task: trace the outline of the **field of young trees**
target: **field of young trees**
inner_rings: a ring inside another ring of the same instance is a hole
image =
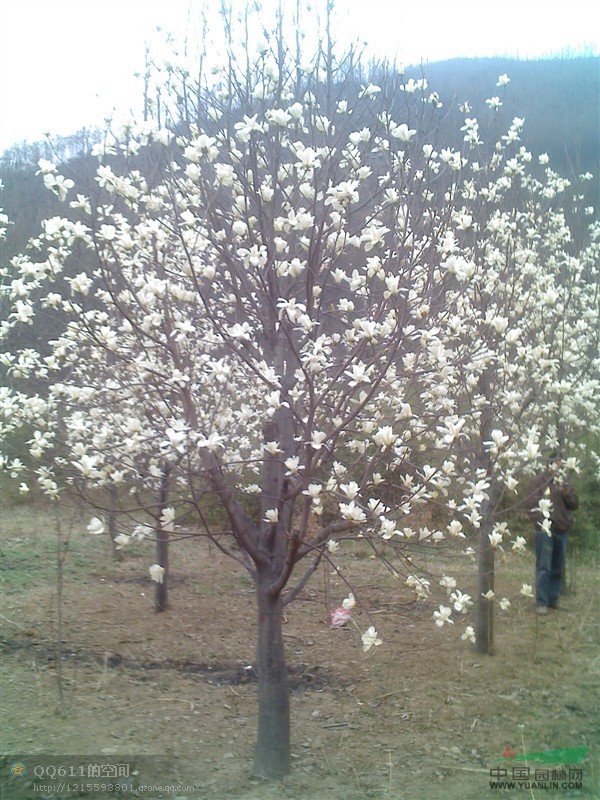
[[[352,800],[443,797],[452,800],[472,800],[509,794],[490,789],[491,771],[503,766],[502,754],[510,747],[517,754],[583,746],[591,748],[582,765],[583,790],[536,791],[535,796],[595,798],[599,765],[597,758],[598,682],[597,565],[570,560],[568,608],[542,620],[534,614],[535,600],[520,595],[521,583],[532,581],[533,553],[499,565],[497,581],[513,605],[497,619],[497,655],[483,657],[450,626],[432,626],[435,601],[419,599],[360,543],[348,547],[338,561],[341,577],[323,567],[286,613],[283,631],[289,662],[291,718],[291,772],[281,783],[252,778],[257,708],[254,590],[248,575],[204,539],[190,539],[172,546],[170,611],[157,615],[153,608],[153,584],[147,571],[149,545],[130,548],[119,562],[114,559],[109,541],[85,537],[86,513],[62,508],[63,535],[74,536],[65,561],[61,627],[57,627],[55,570],[56,533],[43,510],[22,504],[5,516],[3,539],[3,729],[2,794],[14,800],[31,800],[33,786],[47,783],[6,781],[9,765],[19,758],[32,771],[31,753],[72,753],[84,764],[102,757],[131,764],[131,786],[170,786],[170,792],[129,793],[124,796],[262,800]],[[374,621],[385,642],[363,654],[358,630],[353,624],[332,630],[328,616],[335,599],[346,592],[345,580],[353,582],[362,606],[353,613],[360,630]],[[432,580],[452,568],[468,591],[476,592],[475,565],[447,555],[423,564]],[[547,765],[530,762],[531,774]],[[79,795],[55,792],[54,796],[69,798]],[[115,796],[97,791],[93,797]]]
[[[584,143],[561,174],[549,153],[529,150],[526,113],[514,108],[510,74],[499,73],[488,97],[444,96],[426,74],[414,77],[389,64],[362,64],[359,52],[338,52],[327,16],[311,54],[298,35],[304,21],[278,19],[257,37],[251,17],[237,22],[224,16],[224,64],[206,68],[209,32],[191,71],[173,59],[147,71],[145,119],[99,135],[88,156],[58,164],[47,152],[36,164],[42,224],[26,243],[12,238],[10,214],[1,215],[9,246],[21,252],[2,261],[4,470],[10,509],[5,516],[11,685],[22,672],[29,701],[36,693],[45,712],[10,738],[13,750],[93,752],[99,728],[79,708],[84,696],[94,697],[93,716],[114,726],[114,753],[161,754],[193,764],[206,797],[311,796],[326,779],[346,797],[424,797],[431,781],[448,782],[448,796],[481,797],[481,783],[464,793],[465,775],[485,775],[507,745],[529,752],[591,744],[587,683],[577,677],[579,661],[593,667],[596,643],[590,605],[597,592],[589,564],[581,564],[574,608],[542,623],[536,617],[523,487],[560,450],[564,479],[579,481],[584,500],[581,549],[593,561],[600,419],[600,298],[597,192]],[[526,697],[536,715],[526,744],[523,717],[493,708],[497,696],[513,703]],[[566,715],[555,694],[557,684],[575,695],[564,707],[583,719],[554,727]],[[48,723],[52,682],[58,688],[58,717]],[[537,510],[549,532],[551,504],[543,498]],[[128,709],[126,727],[114,721],[115,708]],[[586,760],[586,792],[598,773]],[[50,577],[40,563],[57,566]]]

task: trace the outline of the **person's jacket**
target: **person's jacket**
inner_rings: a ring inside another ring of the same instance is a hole
[[[553,474],[549,471],[536,476],[527,489],[526,504],[530,518],[537,525],[542,523],[544,518],[538,506],[540,499],[546,496],[552,501],[552,507],[550,511],[551,529],[553,533],[566,533],[570,529],[573,519],[573,511],[579,507],[578,497],[570,485],[556,483]]]

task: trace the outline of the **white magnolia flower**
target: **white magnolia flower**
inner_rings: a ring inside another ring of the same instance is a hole
[[[363,649],[364,652],[368,652],[373,646],[378,646],[382,644],[382,640],[378,636],[377,632],[374,626],[370,626],[364,634],[362,635]]]
[[[279,446],[279,442],[271,441],[264,444],[264,448],[271,456],[275,456],[278,454],[283,452]]]
[[[502,610],[508,610],[511,604],[508,598],[504,597],[499,601],[499,605]]]
[[[351,366],[345,373],[351,380],[348,386],[354,387],[362,383],[370,383],[369,372],[370,368],[361,361]]]
[[[525,537],[517,536],[512,546],[512,550],[519,552],[524,552],[526,548],[526,541]]]
[[[122,549],[128,545],[131,537],[126,534],[120,533],[115,537],[114,541],[116,545],[116,549]]]
[[[364,522],[366,518],[365,512],[360,507],[355,504],[354,500],[347,504],[339,503],[339,507],[340,513],[344,519],[347,519],[356,522]]]
[[[378,429],[373,438],[375,444],[383,450],[393,445],[397,441],[397,436],[395,435],[391,426],[383,426]]]
[[[491,432],[491,441],[487,441],[483,443],[485,446],[490,448],[493,454],[497,453],[509,439],[509,437],[499,430],[496,429]]]
[[[446,589],[449,593],[456,588],[456,580],[452,577],[447,576],[443,576],[439,583],[442,587]]]
[[[287,471],[286,474],[287,476],[299,474],[300,470],[304,470],[304,467],[300,465],[300,460],[298,456],[288,457],[284,462]]]
[[[462,524],[459,520],[453,520],[447,527],[449,534],[454,537],[463,538],[467,538],[463,531]]]
[[[530,439],[527,444],[525,450],[525,454],[527,458],[532,461],[536,459],[540,451],[540,447],[538,443]]]
[[[531,585],[524,583],[521,588],[519,593],[525,597],[533,597],[533,594]]]
[[[475,632],[472,626],[467,626],[467,627],[461,637],[462,640],[468,640],[475,644],[475,640],[476,642]]]
[[[308,485],[307,489],[303,491],[303,494],[309,497],[313,500],[319,500],[322,490],[322,486],[323,485],[319,484],[312,483]]]
[[[457,590],[452,592],[450,596],[450,600],[452,601],[454,610],[455,610],[461,613],[466,613],[469,607],[473,605],[470,595],[464,594]]]
[[[286,127],[292,118],[292,115],[283,109],[272,109],[266,113],[267,118],[271,124],[281,127]]]
[[[553,506],[551,499],[543,497],[539,501],[538,506],[539,510],[544,517],[549,517]]]
[[[353,593],[349,593],[349,596],[342,601],[342,606],[345,610],[350,611],[355,607],[356,603]]]
[[[347,484],[341,484],[340,487],[341,491],[345,494],[347,498],[351,500],[357,497],[359,493],[359,486],[355,481],[351,481]]]
[[[176,515],[176,510],[172,507],[165,507],[162,512],[160,518],[160,523],[163,530],[168,531],[174,531],[174,522]]]
[[[101,519],[97,517],[93,517],[87,527],[88,533],[95,535],[99,535],[103,533],[105,529],[104,524]]]
[[[86,477],[93,477],[96,472],[96,468],[98,460],[98,456],[88,456],[87,454],[83,454],[80,458],[79,462],[72,462],[81,472]]]
[[[381,88],[373,83],[369,83],[366,87],[362,86],[361,91],[359,97],[363,97],[365,96],[371,98],[381,92]]]
[[[410,419],[412,416],[412,409],[410,403],[400,403],[400,412],[398,415],[398,419]]]
[[[201,437],[197,443],[199,448],[205,448],[212,452],[216,451],[222,444],[224,440],[223,436],[217,433],[211,433],[207,438]]]
[[[158,583],[163,583],[165,568],[158,564],[154,564],[149,567],[150,579]]]
[[[287,109],[287,110],[293,119],[298,120],[302,118],[304,108],[300,102],[296,102]]]
[[[338,542],[334,539],[330,539],[327,543],[327,549],[330,554],[334,554],[338,551],[340,546]]]
[[[502,534],[497,531],[493,531],[491,534],[487,534],[492,548],[496,550],[501,543],[502,543],[503,539]]]
[[[445,623],[454,624],[452,619],[450,619],[452,609],[443,605],[439,605],[439,610],[434,611],[433,617],[435,618],[435,623],[438,627],[442,627]]]
[[[494,600],[495,596],[495,593],[491,589],[486,592],[487,593],[482,593],[482,597],[487,600],[490,601]]]
[[[413,129],[409,129],[407,123],[402,123],[393,130],[391,135],[396,138],[403,142],[408,143],[412,137],[416,135],[417,131]]]
[[[397,528],[394,520],[387,519],[383,516],[379,517],[381,525],[379,533],[384,540],[388,540],[395,535],[401,535]]]
[[[315,431],[312,436],[310,443],[314,450],[320,450],[323,446],[324,440],[327,438],[327,434],[321,431]]]
[[[57,170],[56,166],[48,160],[44,159],[39,159],[38,162],[39,170],[36,175],[40,174],[45,175],[51,174],[56,172]]]
[[[272,524],[276,524],[279,520],[279,514],[278,509],[268,509],[265,513],[264,521],[268,522]]]

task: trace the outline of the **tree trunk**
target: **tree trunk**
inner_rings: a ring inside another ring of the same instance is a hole
[[[114,559],[117,561],[122,561],[122,552],[117,547],[115,540],[117,533],[117,517],[118,497],[117,488],[114,484],[110,484],[108,489],[109,501],[108,524],[108,530],[111,541]]]
[[[490,591],[494,591],[494,552],[488,535],[491,531],[492,526],[488,520],[484,519],[481,524],[479,535],[478,558],[478,595],[476,599],[476,648],[479,653],[492,655],[494,651],[494,601],[486,599],[483,595]]]
[[[269,579],[259,573],[257,581],[258,623],[257,666],[258,676],[258,730],[253,774],[271,780],[280,780],[290,772],[290,710],[288,677],[282,628],[282,603],[280,594],[273,596],[268,590]]]
[[[563,596],[575,595],[577,593],[574,580],[574,575],[573,570],[569,568],[567,557],[569,552],[569,544],[567,541],[567,551],[565,555],[565,560],[562,566],[561,574],[560,595]]]
[[[484,470],[489,480],[488,497],[482,501],[478,551],[478,585],[476,603],[476,650],[480,653],[490,655],[494,654],[494,599],[489,599],[484,596],[489,592],[494,592],[494,551],[489,537],[494,527],[494,516],[501,493],[494,477],[495,465],[484,443],[490,441],[493,423],[493,401],[495,378],[493,369],[490,365],[481,375],[479,381],[479,388],[486,402],[482,409],[480,421],[480,434],[481,448],[478,466]]]
[[[162,582],[157,582],[155,588],[155,612],[167,611],[168,606],[168,549],[169,533],[163,529],[159,522],[156,531],[157,538],[156,543],[156,563],[163,567],[165,570],[162,577]]]
[[[168,607],[169,556],[169,532],[164,529],[160,521],[160,517],[168,501],[168,492],[169,474],[167,469],[164,469],[160,484],[158,505],[159,511],[156,522],[156,563],[164,568],[164,572],[162,578],[162,582],[157,582],[155,588],[155,612],[161,612],[166,611]]]

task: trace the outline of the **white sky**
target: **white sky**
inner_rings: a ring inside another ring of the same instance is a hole
[[[99,124],[116,107],[121,117],[132,105],[137,107],[140,90],[133,73],[143,69],[145,41],[152,40],[157,24],[166,30],[183,31],[191,0],[1,0],[0,5],[0,152],[17,141],[41,139],[45,132],[65,135],[89,124]],[[340,40],[358,35],[369,42],[373,53],[394,57],[405,65],[462,56],[517,55],[521,57],[544,56],[572,48],[600,53],[600,21],[594,0],[337,0],[340,23],[338,34]],[[322,5],[325,0],[312,0],[313,7]],[[207,0],[216,9],[220,0]]]

